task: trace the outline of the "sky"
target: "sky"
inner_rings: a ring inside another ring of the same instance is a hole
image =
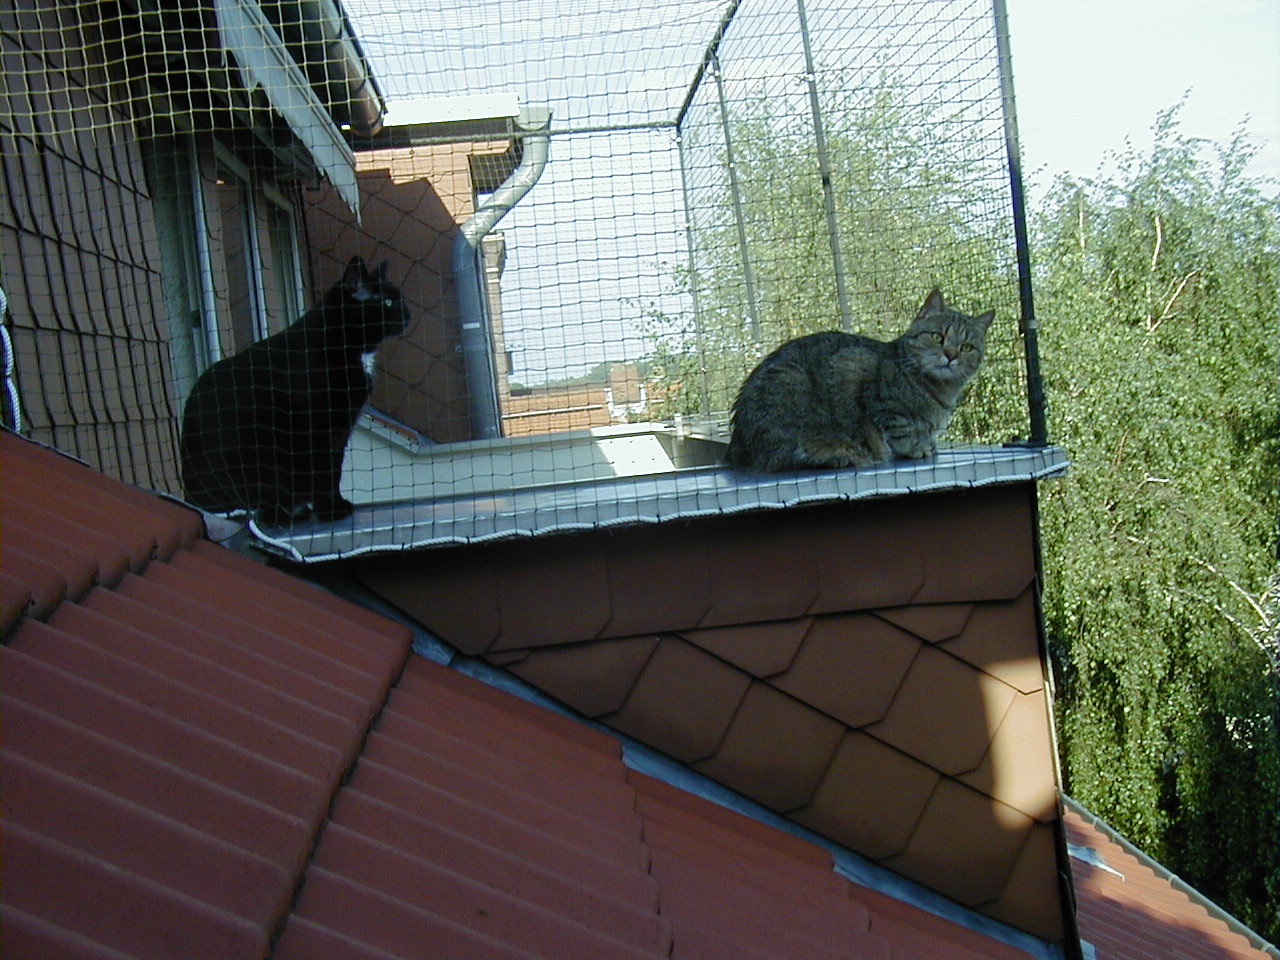
[[[636,317],[646,306],[681,317],[688,304],[670,291],[673,265],[684,261],[684,236],[671,212],[683,208],[670,131],[624,133],[632,124],[673,120],[728,0],[540,0],[522,7],[503,0],[473,0],[457,10],[456,30],[439,30],[439,4],[406,5],[392,0],[346,0],[365,49],[392,99],[512,90],[532,104],[552,106],[558,127],[580,132],[553,140],[551,163],[534,190],[500,224],[510,240],[503,283],[504,313],[516,380],[537,384],[551,374],[580,373],[605,357],[637,356],[648,347]],[[1271,181],[1269,192],[1280,195],[1280,0],[1007,0],[1024,173],[1033,210],[1058,173],[1093,176],[1108,153],[1123,150],[1127,138],[1145,152],[1156,115],[1190,94],[1182,115],[1182,134],[1226,143],[1246,117],[1248,132],[1264,149],[1250,172]],[[909,36],[915,27],[909,4],[809,1],[811,24],[825,23],[825,33],[867,45],[889,9],[902,12]],[[735,21],[737,42],[763,45],[771,58],[795,54],[795,0],[760,0],[743,6],[757,14]],[[640,234],[628,214],[636,204],[646,204],[651,214]],[[726,59],[726,78],[754,60],[739,51]],[[990,10],[990,0],[959,4],[971,18]]]
[[[1266,145],[1250,172],[1272,182],[1280,193],[1280,0],[1007,0],[1023,163],[1032,199],[1042,195],[1056,174],[1067,171],[1080,177],[1095,174],[1106,152],[1122,149],[1127,136],[1140,149],[1151,145],[1150,129],[1158,112],[1177,103],[1189,89],[1190,98],[1182,114],[1182,133],[1225,143],[1246,117],[1251,137]]]

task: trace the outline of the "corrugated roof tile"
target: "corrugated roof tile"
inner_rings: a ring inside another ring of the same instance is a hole
[[[5,823],[4,858],[0,870],[6,905],[115,951],[139,958],[210,958],[216,960],[262,956],[267,951],[269,931],[241,917],[127,871],[22,826]]]
[[[503,636],[484,656],[568,705],[695,768],[777,811],[795,810],[805,824],[878,859],[903,853],[939,774],[971,784],[993,800],[1045,814],[1044,796],[1055,788],[1047,713],[1011,707],[1029,694],[1044,699],[1039,621],[1034,602],[1033,488],[1028,484],[712,518],[434,551],[434,555],[352,562],[348,569],[359,581],[434,627],[441,622],[469,645],[466,606],[477,602],[499,607]],[[588,618],[571,613],[552,644],[545,599],[507,605],[505,596],[538,597],[537,583],[574,584]],[[851,730],[870,732],[902,782],[864,766],[851,784],[855,764],[837,750]],[[603,556],[606,576],[582,576],[584,561]],[[616,613],[599,634],[595,625],[606,608]],[[666,631],[678,613],[699,619]],[[836,785],[856,799],[846,803]],[[637,633],[613,638],[622,627]]]
[[[90,468],[59,453],[24,440],[7,430],[0,434],[0,450],[8,467],[0,496],[6,518],[21,522],[33,511],[59,516],[91,533],[103,535],[126,549],[136,569],[153,557],[166,558],[181,546],[192,543],[203,532],[203,523],[198,512],[163,500],[127,485],[103,483],[104,478]]]
[[[1264,953],[1262,938],[1252,938],[1222,911],[1192,892],[1168,871],[1133,848],[1110,827],[1074,801],[1067,798],[1063,820],[1068,842],[1079,851],[1092,850],[1089,860],[1073,854],[1070,860],[1077,904],[1077,919],[1081,940],[1090,944],[1099,960],[1155,960],[1175,956],[1183,960],[1265,960],[1276,955],[1275,947]]]
[[[843,880],[824,849],[627,769],[616,738],[429,661],[410,656],[407,629],[190,536],[193,515],[43,451],[16,469],[69,471],[83,487],[79,515],[90,527],[119,501],[140,512],[139,526],[175,527],[142,567],[88,586],[83,571],[100,563],[91,540],[61,542],[61,557],[43,544],[38,554],[52,569],[79,570],[80,603],[50,599],[46,622],[27,617],[9,632],[0,653],[5,850],[0,875],[6,953],[57,958],[253,958],[366,960],[405,957],[530,958],[776,957],[899,956],[898,945],[956,942],[973,958],[1012,958],[1026,954]],[[785,807],[814,792],[846,728],[674,636],[628,639],[646,663],[665,646],[721,665],[750,683],[717,755],[726,779],[766,777],[751,750],[766,723],[795,749],[765,765],[794,764],[794,781],[775,797]],[[31,586],[18,578],[9,594],[23,597]]]
[[[3,566],[6,579],[13,578],[18,583],[6,589],[3,627],[7,630],[28,615],[38,618],[47,617],[68,594],[67,571],[8,544],[20,536],[10,528],[6,527],[4,545],[0,545],[0,562]],[[91,583],[96,576],[96,569],[83,564],[80,568],[69,572]]]
[[[236,846],[207,832],[141,806],[110,791],[94,787],[21,756],[6,754],[0,762],[5,782],[4,796],[6,821],[32,830],[121,870],[146,879],[267,928],[285,908],[295,872],[251,850]]]
[[[24,652],[65,673],[131,701],[146,704],[150,708],[225,741],[241,745],[246,751],[324,783],[337,780],[348,760],[335,744],[325,743],[281,724],[278,709],[260,713],[226,700],[226,691],[188,684],[107,652],[104,648],[113,642],[112,633],[126,629],[109,621],[102,621],[101,644],[44,624],[34,623],[26,625],[10,639],[10,649]]]
[[[373,699],[386,679],[365,673],[345,661],[336,658],[296,627],[284,634],[269,631],[257,623],[233,616],[208,601],[188,578],[168,578],[163,570],[153,570],[149,577],[127,577],[112,593],[136,605],[125,616],[138,617],[138,609],[145,611],[139,625],[161,619],[160,629],[194,649],[212,651],[208,637],[214,638],[212,648],[233,648],[262,661],[264,670],[271,673],[281,668],[310,677],[312,681],[336,689],[351,705],[348,715],[367,724],[380,702]],[[91,594],[84,602],[91,609],[110,601]],[[174,631],[170,621],[177,621],[182,627]]]
[[[258,793],[241,789],[249,779],[243,772],[227,769],[200,755],[215,747],[193,735],[184,745],[190,758],[182,756],[166,759],[155,750],[160,737],[136,738],[128,742],[85,729],[76,723],[13,699],[2,700],[6,725],[4,754],[32,760],[54,771],[269,859],[295,872],[301,868],[320,810],[282,801],[298,796],[301,778],[280,771],[274,791]],[[242,754],[243,766],[249,770],[261,765],[257,758]],[[218,779],[224,768],[228,774],[241,773],[239,781],[233,776]]]

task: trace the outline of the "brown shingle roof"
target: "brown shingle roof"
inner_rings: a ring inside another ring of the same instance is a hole
[[[961,903],[1049,941],[1067,935],[1059,882],[1056,777],[1035,596],[1034,487],[1028,482],[772,512],[741,513],[670,523],[348,560],[351,575],[467,654],[484,657],[593,719],[640,741],[804,826]]]
[[[408,629],[198,538],[200,517],[5,432],[3,482],[5,631],[0,649],[4,855],[0,867],[0,912],[8,957],[162,958],[609,957],[896,957],[1016,958],[1025,952],[839,877],[826,850],[628,769],[615,738],[409,653]],[[38,519],[51,513],[66,522],[55,532],[37,537]],[[75,490],[50,511],[42,490]]]

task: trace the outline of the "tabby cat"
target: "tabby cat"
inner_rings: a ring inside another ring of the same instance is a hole
[[[790,340],[765,357],[744,381],[734,405],[731,438],[725,459],[733,467],[772,471],[800,468],[866,467],[896,458],[923,458],[935,453],[937,436],[943,431],[985,352],[985,337],[995,311],[972,317],[947,306],[937,288],[930,293],[905,333],[890,342],[830,330]]]
[[[386,262],[371,272],[360,257],[354,257],[318,305],[286,329],[210,366],[198,379],[185,406],[180,443],[182,482],[189,501],[211,512],[252,511],[264,524],[283,525],[313,512],[317,519],[333,521],[350,515],[354,506],[338,492],[345,446],[372,384],[363,360],[385,337],[402,331],[409,319],[400,291],[386,279]]]

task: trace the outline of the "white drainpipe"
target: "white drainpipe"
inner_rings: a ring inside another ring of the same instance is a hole
[[[481,203],[471,217],[461,225],[452,247],[452,267],[456,286],[461,324],[461,346],[468,389],[472,439],[493,439],[501,436],[501,429],[492,335],[480,248],[482,240],[537,182],[547,163],[549,152],[550,111],[523,109],[517,123],[523,132],[523,154],[520,163],[507,180]]]

